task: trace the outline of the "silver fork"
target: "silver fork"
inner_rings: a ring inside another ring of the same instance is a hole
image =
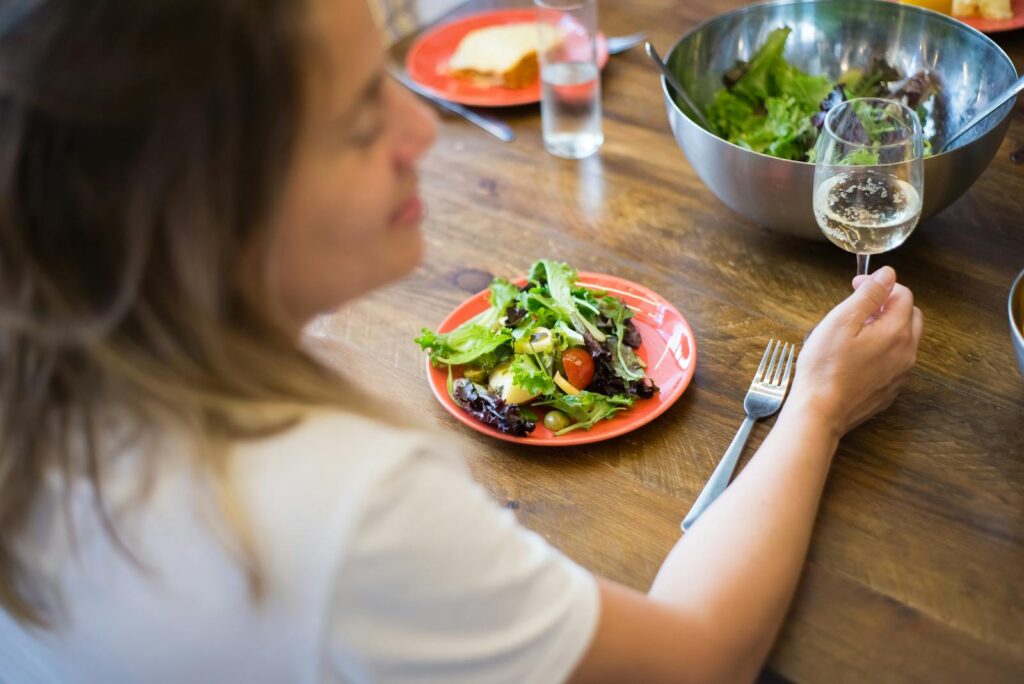
[[[756,420],[770,416],[779,410],[785,397],[789,382],[795,354],[795,345],[785,344],[780,341],[770,340],[757,371],[744,400],[745,419],[714,472],[681,524],[682,530],[687,531],[706,509],[726,490],[751,430]]]

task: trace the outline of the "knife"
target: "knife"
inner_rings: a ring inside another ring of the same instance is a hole
[[[437,106],[464,118],[504,142],[511,142],[515,140],[515,134],[509,126],[503,122],[453,102],[448,101],[434,94],[414,81],[405,73],[393,67],[390,72],[393,77],[408,89],[431,102]]]
[[[616,55],[624,52],[638,45],[646,39],[646,32],[638,32],[631,35],[607,37],[607,44],[609,55]]]

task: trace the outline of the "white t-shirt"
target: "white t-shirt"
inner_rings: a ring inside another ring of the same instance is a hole
[[[267,585],[263,600],[252,600],[246,577],[210,487],[213,479],[196,475],[178,446],[165,444],[156,455],[161,469],[142,505],[131,508],[140,453],[122,453],[107,481],[106,499],[131,512],[118,516],[117,530],[137,560],[124,555],[103,530],[85,483],[75,483],[71,496],[75,535],[71,540],[59,505],[60,487],[56,478],[18,549],[34,572],[59,587],[63,602],[58,624],[51,630],[26,629],[0,609],[0,682],[190,683],[213,682],[422,682],[469,683],[562,681],[572,672],[591,640],[599,612],[595,579],[536,535],[517,525],[511,512],[497,507],[437,436],[385,427],[359,417],[335,413],[318,415],[275,437],[239,445],[232,454],[232,481]]]

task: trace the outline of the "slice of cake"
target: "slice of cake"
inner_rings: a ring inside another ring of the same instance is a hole
[[[985,19],[1000,20],[1011,19],[1013,15],[1010,0],[953,0],[953,7],[952,12],[955,17],[967,18],[980,16]]]
[[[448,72],[455,77],[471,80],[481,85],[521,88],[531,85],[538,78],[538,48],[548,50],[560,42],[559,33],[552,27],[544,24],[528,23],[519,23],[493,26],[471,31],[463,37],[448,64]]]

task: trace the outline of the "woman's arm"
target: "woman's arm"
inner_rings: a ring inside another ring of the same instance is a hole
[[[747,467],[670,552],[647,596],[605,580],[600,580],[602,611],[597,632],[572,682],[630,681],[735,682],[752,681],[763,665],[789,605],[800,574],[828,469],[841,435],[892,403],[915,361],[923,321],[908,289],[896,283],[893,269],[883,268],[870,279],[857,279],[855,293],[837,307],[819,324],[801,352],[792,391],[777,423]]]

